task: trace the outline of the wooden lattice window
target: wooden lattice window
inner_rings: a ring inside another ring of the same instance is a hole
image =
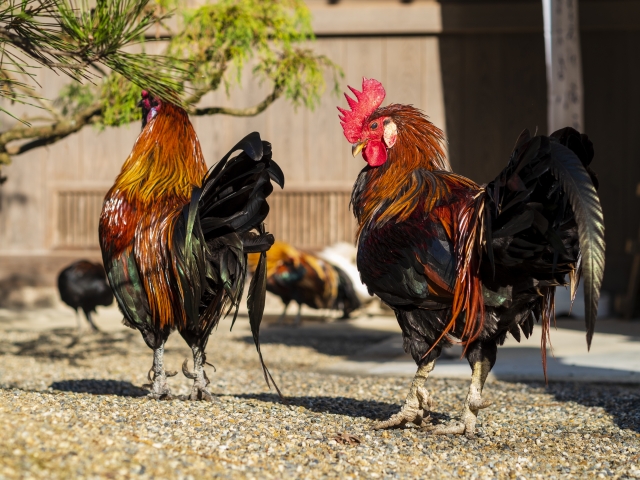
[[[56,246],[60,248],[83,249],[99,248],[98,237],[98,228],[99,218],[106,191],[59,191],[57,197],[56,233],[55,240]]]
[[[356,228],[355,221],[349,209],[350,191],[285,191],[275,191],[269,201],[271,208],[270,213],[265,222],[269,232],[273,233],[276,239],[284,241],[299,248],[310,249],[319,249],[340,241],[353,242]]]
[[[349,209],[350,192],[344,191],[276,191],[268,198],[271,209],[266,222],[268,231],[274,234],[277,239],[287,242],[299,248],[310,249],[319,249],[339,241],[353,242],[355,230],[355,223]],[[98,248],[98,223],[104,197],[105,191],[59,191],[57,197],[57,210],[55,243],[58,248],[83,249]]]

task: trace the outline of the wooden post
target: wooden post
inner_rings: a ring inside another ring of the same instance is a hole
[[[583,89],[579,32],[578,9],[578,0],[542,0],[543,6],[544,28],[548,92],[548,129],[550,133],[566,126],[570,126],[582,132],[584,127],[583,102]]]

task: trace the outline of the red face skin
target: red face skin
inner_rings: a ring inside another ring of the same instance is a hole
[[[143,127],[156,116],[162,105],[161,100],[151,95],[145,90],[143,90],[141,96],[142,97],[138,104],[138,105],[142,110],[143,120],[142,125]]]
[[[387,117],[380,117],[369,122],[364,126],[358,143],[364,145],[362,152],[363,157],[371,167],[378,167],[382,165],[386,162],[388,157],[387,150],[392,147],[395,143],[397,136],[394,131],[392,135],[389,128],[385,133],[385,128],[392,121]]]

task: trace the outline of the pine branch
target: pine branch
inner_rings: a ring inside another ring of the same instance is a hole
[[[0,135],[0,164],[11,164],[11,155],[19,155],[33,149],[52,144],[80,130],[86,125],[95,121],[96,117],[100,115],[102,108],[102,104],[97,104],[86,108],[67,119],[46,125],[33,127],[23,126],[16,126]],[[29,139],[35,139],[30,142],[24,143],[14,146],[8,145],[9,143]]]
[[[86,125],[100,123],[103,108],[102,104],[94,104],[63,120],[46,125],[30,127],[17,125],[5,132],[0,134],[0,164],[9,164],[11,156],[23,154],[33,149],[52,144],[80,130]],[[193,108],[190,113],[195,116],[207,116],[219,114],[241,117],[256,116],[265,110],[282,95],[282,89],[276,89],[263,100],[254,106],[243,109],[238,109],[222,107],[215,107]],[[14,146],[8,144],[28,139],[34,140]]]
[[[147,7],[149,0],[52,0],[8,0],[0,4],[0,68],[4,62],[13,65],[17,71],[28,76],[33,83],[36,78],[29,73],[34,64],[64,73],[77,81],[96,79],[92,69],[104,76],[105,70],[100,65],[125,77],[137,85],[143,85],[165,100],[178,104],[182,103],[178,94],[184,81],[181,77],[184,72],[174,61],[165,57],[145,54],[132,54],[122,51],[123,47],[138,43],[150,27],[162,21],[167,16],[159,16]],[[24,99],[9,95],[10,100],[26,103],[33,99],[33,94],[24,92]],[[15,55],[19,51],[29,62],[25,62]],[[3,89],[0,93],[1,98],[9,90]],[[6,50],[8,45],[13,47],[12,51]]]
[[[189,112],[196,116],[203,116],[219,114],[241,117],[248,117],[255,116],[261,113],[265,110],[281,96],[284,89],[276,87],[271,94],[270,94],[262,101],[254,106],[242,109],[223,107],[211,107],[195,108]]]
[[[21,92],[26,97],[35,102],[43,109],[50,113],[55,119],[62,120],[63,118],[61,112],[54,108],[53,104],[48,100],[33,94],[35,93],[27,85],[20,82],[11,75],[7,70],[0,68],[0,79],[7,83],[6,84],[11,86],[11,88]]]

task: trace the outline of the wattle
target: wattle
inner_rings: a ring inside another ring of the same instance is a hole
[[[382,165],[386,162],[387,158],[387,150],[385,145],[380,141],[369,141],[363,152],[363,157],[371,167],[377,167]]]

